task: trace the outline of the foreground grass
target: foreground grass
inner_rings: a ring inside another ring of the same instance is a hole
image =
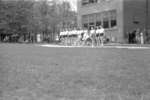
[[[138,50],[118,49],[82,48],[48,48],[40,47],[32,45],[6,44],[0,44],[0,95],[1,99],[6,100],[150,100],[150,50]]]

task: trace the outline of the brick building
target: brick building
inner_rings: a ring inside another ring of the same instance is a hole
[[[112,37],[116,39],[116,41],[121,42],[127,42],[127,38],[128,34],[126,34],[130,31],[132,31],[138,28],[142,30],[150,28],[150,1],[148,0],[78,0],[78,8],[77,6],[78,14],[78,27],[82,27],[89,28],[94,26],[103,25],[103,26],[106,30],[107,35],[109,38],[113,38]]]

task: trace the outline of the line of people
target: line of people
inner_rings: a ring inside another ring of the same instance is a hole
[[[99,26],[95,28],[93,27],[92,26],[90,30],[85,29],[81,29],[80,27],[80,29],[68,30],[67,29],[60,32],[60,38],[61,42],[65,45],[73,45],[77,46],[82,45],[82,46],[87,45],[91,45],[92,47],[95,46],[101,46],[99,45],[103,46],[104,45],[105,35],[106,37],[105,33],[105,29],[101,26]]]
[[[145,41],[144,36],[144,31],[139,30],[141,29],[138,29],[134,30],[128,33],[128,40],[129,44],[144,44],[144,39]]]

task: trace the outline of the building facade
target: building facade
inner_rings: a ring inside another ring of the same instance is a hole
[[[150,1],[146,0],[78,0],[78,8],[77,6],[78,14],[78,27],[86,28],[90,29],[91,27],[95,27],[101,25],[105,28],[106,32],[106,34],[110,39],[115,38],[116,41],[124,43],[127,42],[128,32],[130,32],[138,28],[142,30],[150,28]]]

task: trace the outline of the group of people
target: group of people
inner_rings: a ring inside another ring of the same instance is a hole
[[[81,46],[87,45],[91,45],[92,47],[95,46],[101,46],[99,45],[103,46],[104,42],[105,33],[105,29],[101,26],[99,26],[95,28],[93,27],[92,26],[89,30],[85,29],[83,29],[79,28],[81,29],[67,30],[67,29],[60,32],[60,41],[65,45],[73,45],[78,46],[83,45]]]
[[[144,33],[138,29],[136,30],[135,30],[131,32],[128,33],[128,42],[131,44],[138,44],[136,43],[144,44]]]

